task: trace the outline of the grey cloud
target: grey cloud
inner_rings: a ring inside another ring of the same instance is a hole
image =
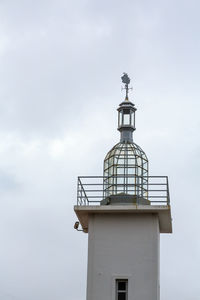
[[[12,191],[18,189],[20,185],[17,181],[14,175],[8,174],[9,173],[2,171],[4,170],[0,170],[0,193],[2,193]]]

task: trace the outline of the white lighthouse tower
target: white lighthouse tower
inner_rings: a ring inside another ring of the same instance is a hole
[[[149,176],[148,167],[148,160],[145,152],[133,141],[133,133],[135,129],[135,105],[129,100],[128,96],[130,79],[125,72],[121,79],[125,85],[126,95],[125,99],[118,107],[118,129],[121,135],[120,141],[107,154],[104,161],[104,176],[88,176],[78,177],[77,204],[74,208],[79,221],[74,224],[77,230],[80,222],[83,232],[88,233],[88,260],[87,283],[87,300],[160,300],[159,265],[160,233],[171,233],[172,229],[168,180],[167,176]]]

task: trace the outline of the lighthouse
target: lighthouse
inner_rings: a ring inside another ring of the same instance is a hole
[[[78,177],[77,194],[77,203],[74,207],[78,220],[75,224],[75,229],[88,234],[88,257],[87,280],[87,293],[86,300],[160,300],[160,233],[172,233],[172,227],[170,203],[168,176],[149,175],[149,164],[147,156],[142,148],[136,144],[134,139],[136,107],[129,99],[129,89],[130,79],[125,72],[121,78],[125,89],[125,98],[118,106],[118,129],[120,133],[120,141],[106,154],[103,165],[103,176],[84,176]]]

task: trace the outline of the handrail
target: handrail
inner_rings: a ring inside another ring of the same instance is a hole
[[[170,205],[169,182],[167,176],[141,176],[129,175],[125,178],[145,178],[144,182],[131,183],[127,183],[123,184],[110,182],[110,178],[107,176],[79,176],[77,184],[77,205],[89,205],[96,202],[96,205],[100,205],[101,200],[105,199],[107,197],[115,195],[119,195],[122,193],[130,196],[139,197],[148,200],[150,204],[154,204],[165,203],[166,205]],[[124,178],[124,175],[116,175],[111,178]]]

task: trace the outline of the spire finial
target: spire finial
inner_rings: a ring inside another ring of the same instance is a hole
[[[129,90],[133,88],[129,88],[128,86],[130,83],[130,78],[129,78],[127,73],[124,72],[122,78],[121,76],[122,82],[125,84],[125,88],[122,88],[126,90],[126,95],[125,100],[128,101],[129,101],[128,96]]]

